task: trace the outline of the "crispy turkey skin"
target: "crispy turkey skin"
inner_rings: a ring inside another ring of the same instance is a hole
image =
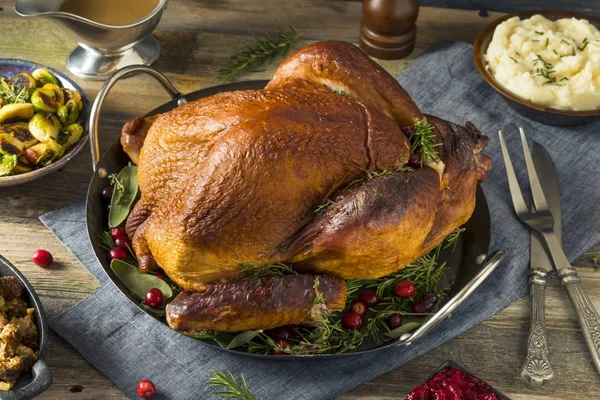
[[[191,102],[162,115],[136,119],[124,127],[121,140],[124,149],[137,164],[141,198],[128,218],[126,227],[143,272],[160,267],[175,282],[186,290],[166,310],[171,327],[191,334],[194,329],[232,330],[232,324],[245,329],[261,329],[308,320],[299,305],[312,301],[307,291],[298,291],[295,311],[286,308],[287,317],[278,317],[259,300],[249,305],[240,304],[240,297],[224,295],[230,287],[248,288],[248,282],[236,282],[241,277],[240,264],[262,265],[280,262],[292,263],[295,270],[327,275],[346,288],[342,279],[373,279],[395,272],[435,247],[453,230],[468,221],[475,207],[475,189],[492,165],[488,157],[480,153],[488,141],[470,122],[463,127],[432,116],[424,116],[398,82],[354,45],[342,41],[313,43],[291,55],[281,64],[265,89],[221,93]],[[411,143],[402,131],[424,117],[432,125],[441,159],[414,171],[397,172],[410,159]],[[324,294],[333,309],[340,308],[337,285],[326,285]],[[289,277],[291,286],[306,287],[309,274]],[[253,281],[253,290],[264,286],[280,287],[282,277],[272,281]],[[235,323],[223,318],[225,310],[238,310]],[[365,179],[367,171],[387,171],[376,179]],[[199,310],[198,304],[211,304],[211,310]],[[274,297],[286,296],[284,290],[276,290]]]

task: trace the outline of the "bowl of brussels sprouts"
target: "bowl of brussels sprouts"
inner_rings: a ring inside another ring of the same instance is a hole
[[[0,187],[18,185],[37,179],[61,168],[85,146],[86,125],[89,102],[81,88],[66,76],[54,70],[32,62],[13,59],[0,59]]]

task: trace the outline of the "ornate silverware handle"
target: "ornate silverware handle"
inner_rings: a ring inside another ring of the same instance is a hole
[[[573,267],[566,267],[558,270],[558,277],[562,285],[567,292],[575,309],[587,346],[597,370],[600,372],[600,317],[582,286],[576,271]]]
[[[532,268],[529,280],[530,287],[531,313],[530,328],[527,346],[527,356],[522,368],[521,377],[532,386],[540,386],[549,381],[555,376],[549,361],[547,340],[545,332],[545,291],[547,278],[546,270],[539,268]]]

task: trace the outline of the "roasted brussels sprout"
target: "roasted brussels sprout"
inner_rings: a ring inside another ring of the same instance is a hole
[[[60,158],[64,154],[65,148],[57,143],[55,140],[50,139],[44,143],[39,143],[27,149],[27,153],[35,152],[37,156],[36,163],[38,165],[45,166],[51,163]]]
[[[67,149],[74,145],[80,140],[84,130],[84,128],[78,123],[72,124],[62,129],[59,135],[57,140],[58,144],[63,145]]]
[[[64,104],[64,95],[61,88],[56,85],[51,84],[47,84],[40,88],[35,90],[31,97],[31,101],[34,107],[37,112],[41,111],[50,112],[57,112],[58,108]]]
[[[63,126],[74,124],[77,120],[79,116],[79,108],[75,100],[69,100],[64,105],[59,107],[57,111],[58,118]]]
[[[9,155],[19,155],[24,149],[24,145],[10,134],[2,133],[0,135],[0,154]]]
[[[43,68],[39,68],[32,72],[33,79],[34,78],[40,82],[42,87],[43,86],[49,83],[54,85],[58,85],[58,81],[56,77],[47,70]]]
[[[31,103],[16,103],[14,104],[8,104],[3,106],[0,110],[0,123],[7,123],[23,121],[27,121],[34,116],[34,109]]]
[[[27,123],[21,122],[12,124],[0,125],[0,132],[3,133],[10,134],[16,139],[23,144],[24,148],[30,147],[38,143],[38,141],[29,131]]]
[[[78,91],[72,89],[64,88],[63,87],[63,91],[65,102],[67,102],[71,100],[75,101],[78,106],[80,112],[82,110],[83,106],[81,95]]]
[[[30,96],[37,87],[37,82],[34,77],[30,74],[25,72],[21,72],[12,76],[7,79],[7,83],[13,87],[15,92],[18,93],[25,89],[27,92],[27,96],[25,100],[28,100]]]
[[[53,114],[49,112],[42,112],[40,113],[36,113],[30,120],[28,126],[30,132],[38,141],[45,142],[51,139],[56,141],[62,126],[57,117]]]
[[[12,154],[9,155],[5,154],[0,154],[0,176],[5,176],[11,174],[13,170],[17,164],[17,156]]]

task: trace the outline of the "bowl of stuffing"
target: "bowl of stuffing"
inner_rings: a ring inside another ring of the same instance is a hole
[[[0,400],[18,400],[34,398],[48,388],[52,382],[52,375],[44,360],[46,352],[49,331],[41,303],[33,288],[19,270],[0,255]]]

